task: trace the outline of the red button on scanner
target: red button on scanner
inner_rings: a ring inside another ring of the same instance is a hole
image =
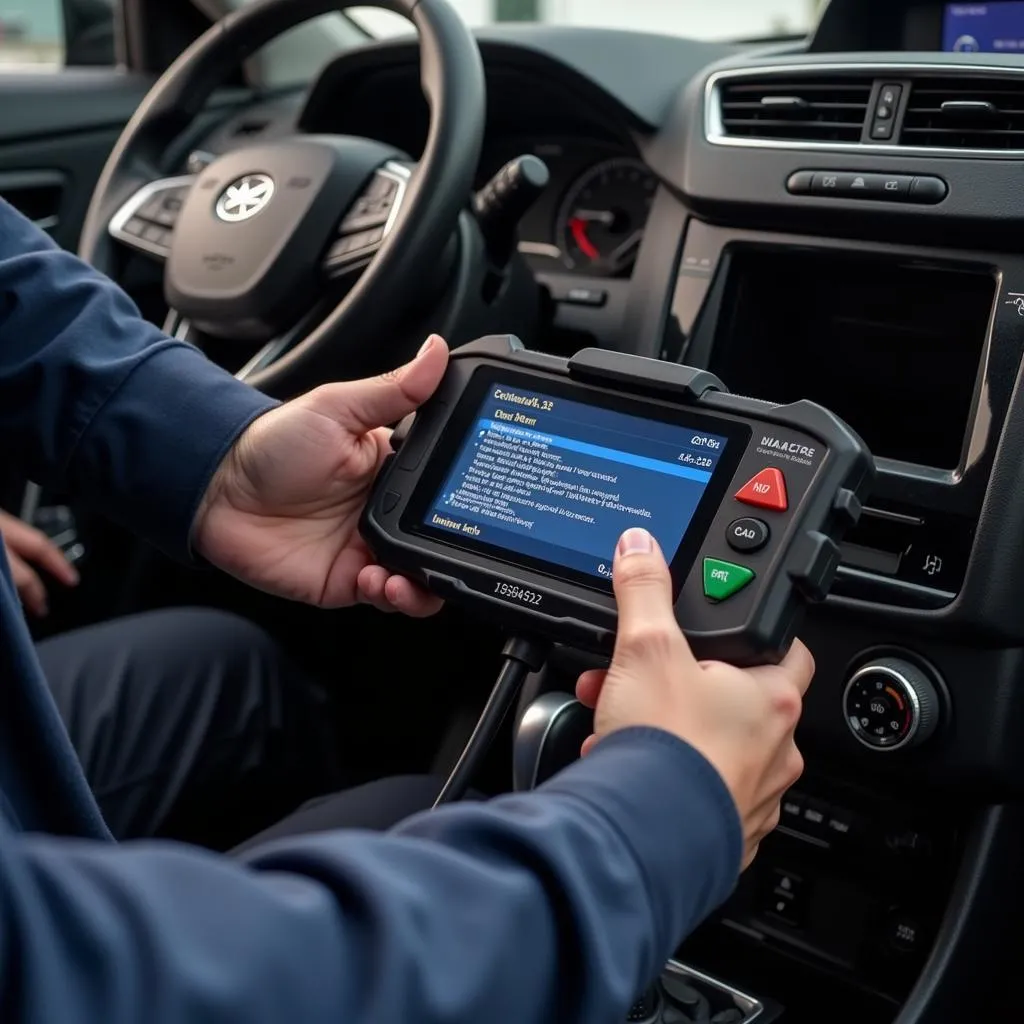
[[[759,508],[782,512],[788,510],[788,501],[785,481],[782,471],[777,468],[767,468],[762,470],[736,493],[735,498],[741,502]]]

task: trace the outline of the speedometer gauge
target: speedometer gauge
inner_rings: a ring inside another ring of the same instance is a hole
[[[618,158],[601,163],[589,169],[571,187],[559,212],[557,224],[558,236],[566,265],[570,268],[601,276],[615,277],[627,275],[632,268],[647,221],[657,184],[656,178],[638,159]]]

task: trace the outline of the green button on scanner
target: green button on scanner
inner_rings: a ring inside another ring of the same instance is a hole
[[[724,601],[738,593],[754,579],[755,573],[749,568],[725,561],[706,557],[703,563],[703,573],[704,593],[710,600],[718,602]]]

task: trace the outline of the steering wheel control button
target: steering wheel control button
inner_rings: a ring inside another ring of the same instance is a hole
[[[398,181],[387,175],[377,173],[364,193],[354,204],[340,225],[340,234],[347,234],[365,231],[370,228],[384,227],[391,213],[399,187]]]
[[[896,657],[885,657],[872,661],[856,671],[847,684],[843,698],[843,713],[851,732],[859,742],[870,749],[886,751],[918,745],[926,740],[936,729],[939,718],[940,702],[937,687],[925,671],[911,662]]]
[[[756,475],[736,493],[735,499],[742,503],[763,509],[780,512],[788,510],[788,499],[785,479],[781,470],[771,467],[762,470]]]
[[[136,249],[164,258],[170,254],[172,233],[192,184],[192,178],[173,178],[155,182],[141,190],[121,208],[111,221],[109,231],[112,236]]]
[[[770,538],[770,529],[764,521],[753,518],[742,518],[734,521],[727,527],[726,536],[727,542],[732,549],[739,552],[750,553],[761,550],[768,542]]]
[[[343,273],[350,269],[362,267],[377,250],[391,229],[406,190],[404,170],[400,165],[390,163],[383,169],[375,172],[361,194],[353,203],[338,228],[338,236],[329,247],[325,259],[327,269]]]
[[[710,600],[717,603],[727,600],[743,590],[755,577],[753,570],[743,566],[713,558],[705,558],[703,564],[703,583],[705,596]]]

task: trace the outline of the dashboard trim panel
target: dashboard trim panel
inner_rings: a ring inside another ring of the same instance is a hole
[[[821,142],[810,140],[787,140],[727,135],[721,114],[719,86],[722,81],[776,74],[782,75],[859,72],[869,73],[879,77],[913,78],[918,73],[939,73],[945,76],[997,76],[1020,75],[1024,84],[1024,68],[989,65],[954,65],[924,62],[815,62],[794,64],[771,64],[719,70],[709,75],[704,88],[704,135],[707,142],[713,145],[742,148],[897,155],[999,159],[1003,158],[1020,159],[1024,154],[1024,149],[971,149],[901,145],[897,142]]]

